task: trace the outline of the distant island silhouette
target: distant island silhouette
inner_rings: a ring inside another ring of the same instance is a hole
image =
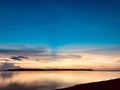
[[[53,69],[55,68],[51,69],[34,69],[24,68],[20,68],[18,69],[13,69],[3,70],[6,71],[95,71],[92,69],[55,69],[57,68]]]

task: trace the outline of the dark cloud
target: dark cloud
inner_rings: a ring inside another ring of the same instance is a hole
[[[28,55],[40,53],[44,53],[48,51],[48,47],[44,45],[42,46],[29,46],[25,45],[27,46],[23,45],[7,45],[3,46],[5,45],[0,45],[0,53],[5,54],[23,54],[24,56],[24,54]]]
[[[22,56],[14,56],[12,57],[11,58],[11,59],[16,60],[28,59],[28,57]]]
[[[26,49],[18,50],[6,49],[0,49],[0,53],[18,53],[22,52],[33,53],[42,53],[46,50],[42,48],[37,49],[37,50],[33,48],[34,49]]]

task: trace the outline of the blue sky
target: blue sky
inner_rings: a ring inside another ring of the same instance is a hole
[[[13,43],[18,44],[47,44],[53,47],[53,48],[68,44],[116,44],[116,45],[120,44],[120,0],[0,0],[0,44],[5,44],[5,43],[9,44]]]

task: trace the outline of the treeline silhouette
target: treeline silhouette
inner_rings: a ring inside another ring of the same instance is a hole
[[[4,71],[95,71],[92,69],[55,69],[57,68],[53,69],[55,68],[51,69],[36,69],[24,68],[21,68],[17,69],[9,69]]]

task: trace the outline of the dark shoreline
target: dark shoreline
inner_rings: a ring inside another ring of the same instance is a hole
[[[56,89],[59,90],[120,90],[120,78],[116,79],[115,79],[104,81],[96,82],[85,84],[78,85],[66,88],[60,89]]]
[[[19,69],[14,69],[2,70],[3,71],[120,71],[120,70],[101,70],[87,69],[67,69],[59,68],[61,69],[57,68],[45,69],[37,69],[23,68],[17,68]]]
[[[13,69],[3,70],[6,71],[95,71],[92,69],[29,69],[21,68],[19,69]]]

